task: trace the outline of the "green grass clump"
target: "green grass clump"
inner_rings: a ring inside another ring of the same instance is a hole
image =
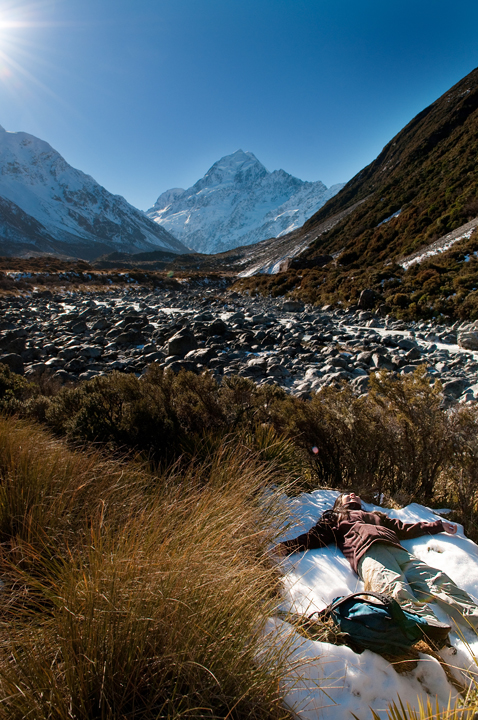
[[[263,463],[247,447],[225,445],[206,462],[190,465],[188,470],[151,474],[145,466],[109,460],[98,453],[70,450],[37,427],[6,418],[0,419],[1,572],[5,587],[0,622],[0,718],[48,720],[114,720],[192,717],[217,718],[286,718],[279,687],[287,664],[287,647],[266,650],[263,635],[265,621],[277,602],[278,578],[267,557],[267,548],[273,539],[281,512],[277,498],[263,490],[274,483],[275,467]]]

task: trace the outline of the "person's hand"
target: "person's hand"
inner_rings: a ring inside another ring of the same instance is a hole
[[[457,533],[457,526],[454,524],[447,522],[443,521],[442,523],[445,532],[453,535]]]

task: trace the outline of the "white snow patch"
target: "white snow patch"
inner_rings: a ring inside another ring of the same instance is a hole
[[[401,214],[402,210],[403,209],[400,209],[385,219],[380,222],[376,227],[380,227],[382,225],[397,217]]]
[[[445,252],[457,242],[469,238],[478,225],[478,218],[475,219],[437,240],[422,251],[420,251],[399,263],[405,270],[411,266],[437,254]]]

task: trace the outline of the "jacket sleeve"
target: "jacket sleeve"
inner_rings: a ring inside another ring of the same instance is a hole
[[[404,523],[400,520],[386,517],[388,518],[383,518],[380,524],[394,531],[399,539],[411,539],[428,534],[433,535],[444,531],[442,520],[439,520],[432,522]]]
[[[335,536],[334,529],[328,523],[319,522],[306,533],[300,535],[296,538],[291,540],[285,541],[280,545],[286,548],[286,554],[290,554],[296,552],[323,547],[331,543],[335,543]]]

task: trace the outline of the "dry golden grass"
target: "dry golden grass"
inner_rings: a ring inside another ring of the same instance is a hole
[[[36,427],[10,419],[0,419],[0,529],[2,544],[1,566],[4,600],[0,614],[0,719],[68,720],[176,718],[287,718],[279,689],[287,664],[287,648],[263,649],[263,627],[276,602],[277,577],[265,551],[274,535],[279,509],[277,498],[263,490],[274,481],[274,467],[263,465],[246,448],[223,446],[210,460],[179,475],[174,469],[159,476],[150,475],[142,465],[109,461],[97,453],[74,452]]]

